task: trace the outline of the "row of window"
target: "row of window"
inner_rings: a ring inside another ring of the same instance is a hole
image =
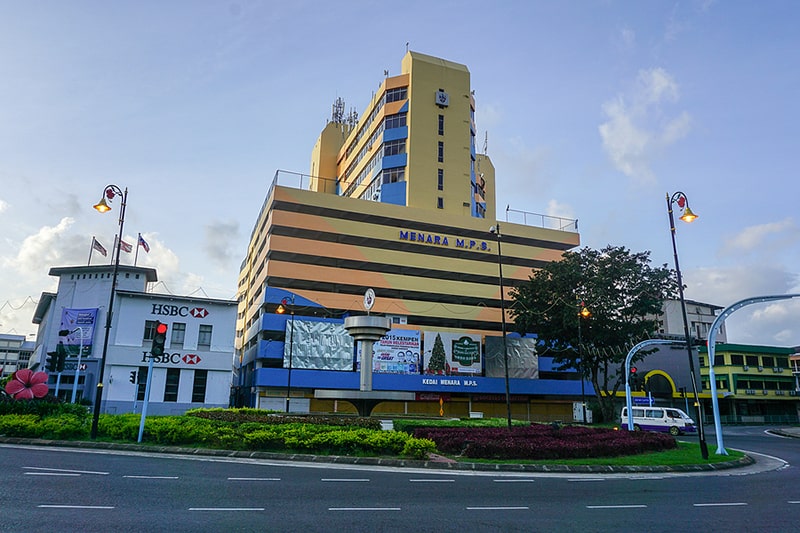
[[[186,330],[186,323],[174,322],[168,327],[171,331],[171,336],[169,344],[169,349],[182,349],[184,345]],[[213,326],[208,324],[199,325],[197,348],[198,351],[209,351],[211,348]],[[143,340],[148,341],[152,340],[154,335],[156,326],[159,321],[146,320],[145,325]]]
[[[789,368],[789,357],[783,357],[763,356],[751,355],[733,354],[727,355],[723,354],[715,355],[714,362],[714,366],[725,366],[726,364],[731,366],[746,366],[755,368],[759,367],[768,368],[779,368],[784,369]],[[700,366],[706,366],[706,357],[699,357]],[[726,358],[729,362],[726,363]]]
[[[795,391],[795,385],[793,381],[789,380],[774,380],[752,379],[740,379],[736,380],[736,391],[752,390]],[[723,376],[716,379],[716,388],[719,390],[731,390],[729,387],[729,379]],[[701,385],[703,390],[710,390],[709,379],[703,379]]]
[[[163,398],[163,402],[177,402],[178,398],[178,392],[180,383],[181,369],[177,368],[167,368],[165,388]],[[208,375],[208,370],[198,369],[194,371],[191,403],[205,403]],[[146,384],[148,376],[148,366],[140,366],[138,370],[139,381],[137,392],[137,401],[143,401],[145,397]]]

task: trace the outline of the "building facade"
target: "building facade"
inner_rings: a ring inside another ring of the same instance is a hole
[[[159,321],[168,324],[168,340],[165,355],[154,361],[148,414],[179,414],[192,407],[226,407],[229,400],[236,305],[234,301],[167,295],[147,292],[147,284],[157,281],[156,270],[120,264],[111,323],[109,330],[101,409],[105,414],[141,412],[148,374],[148,354],[155,326]],[[42,293],[33,321],[39,326],[36,343],[29,367],[44,371],[46,355],[62,344],[68,355],[63,372],[50,374],[49,388],[61,398],[89,403],[94,401],[106,333],[107,312],[112,283],[113,265],[51,268],[50,274],[59,278],[57,293]]]
[[[7,334],[0,334],[0,379],[4,378],[12,374],[19,368],[27,368],[30,359],[35,347],[35,343],[27,340],[25,336],[21,335]]]
[[[468,415],[469,411],[504,416],[504,382],[495,364],[503,322],[501,312],[511,287],[527,280],[531,272],[580,244],[576,221],[539,216],[517,222],[497,221],[494,203],[494,170],[489,159],[475,151],[475,103],[466,66],[410,51],[403,59],[401,75],[384,79],[359,120],[345,119],[340,105],[313,147],[310,177],[278,172],[257,218],[239,278],[234,404],[281,409],[288,394],[294,411],[353,411],[352,392],[358,390],[357,355],[341,324],[346,316],[364,313],[363,296],[370,287],[377,295],[372,312],[390,317],[393,327],[375,354],[374,391],[381,399],[374,412]],[[573,400],[581,394],[577,376],[554,372],[551,358],[535,356],[531,340],[517,340],[521,348],[509,364],[514,416],[529,418],[534,413],[561,419],[571,416]]]

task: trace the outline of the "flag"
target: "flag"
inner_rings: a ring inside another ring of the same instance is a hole
[[[132,252],[133,248],[130,244],[125,242],[124,240],[118,239],[116,240],[119,244],[120,249],[125,252],[128,253]]]
[[[93,239],[92,248],[100,253],[104,256],[107,256],[107,251],[93,236]]]
[[[149,244],[145,241],[141,235],[142,234],[139,234],[138,239],[138,246],[140,246],[144,248],[145,252],[149,253],[150,249]]]

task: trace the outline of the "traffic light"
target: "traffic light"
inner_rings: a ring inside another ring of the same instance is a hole
[[[168,327],[166,323],[157,322],[156,325],[152,341],[151,351],[150,352],[152,356],[159,357],[164,354],[167,331]]]
[[[47,352],[45,368],[48,372],[56,372],[57,358],[57,352],[53,351],[54,352]]]
[[[129,379],[130,383],[135,384],[136,382],[137,375],[137,371],[132,371],[131,370]]]
[[[639,377],[637,371],[638,371],[637,367],[633,366],[630,369],[629,381],[630,387],[633,391],[639,390]]]
[[[66,357],[67,357],[67,352],[63,342],[59,342],[56,349],[55,364],[55,368],[56,372],[61,372],[64,370]]]

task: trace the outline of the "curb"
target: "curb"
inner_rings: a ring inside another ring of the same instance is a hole
[[[709,472],[743,467],[755,464],[756,460],[748,455],[736,460],[710,464],[662,466],[634,466],[531,464],[507,464],[479,463],[433,460],[428,461],[373,457],[324,456],[253,451],[208,449],[89,441],[69,441],[0,436],[0,443],[8,444],[131,451],[165,454],[276,460],[318,463],[343,464],[418,468],[426,468],[438,470],[552,473],[604,473],[662,473],[667,472],[680,473]]]

